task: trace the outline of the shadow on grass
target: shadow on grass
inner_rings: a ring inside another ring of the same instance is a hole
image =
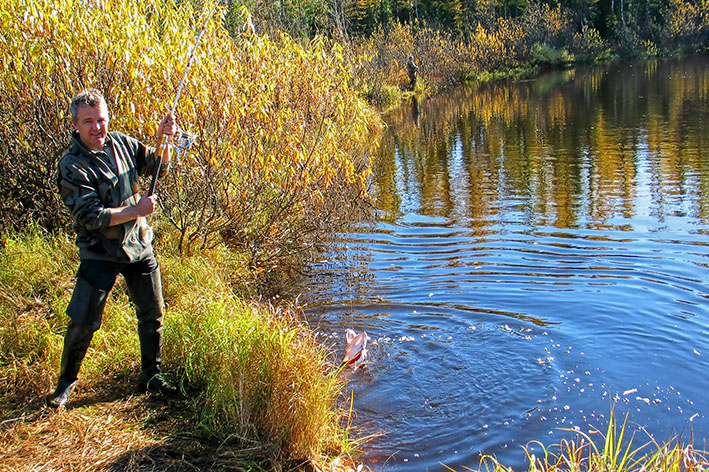
[[[186,435],[177,435],[166,438],[159,444],[142,448],[132,449],[119,456],[107,469],[112,472],[137,471],[229,471],[252,472],[271,472],[275,470],[284,470],[310,472],[314,470],[310,464],[306,463],[284,465],[274,463],[265,458],[260,461],[257,455],[244,444],[213,443],[208,441],[201,441]]]
[[[231,437],[219,441],[214,439],[201,427],[191,397],[167,400],[159,395],[137,393],[137,378],[122,377],[106,379],[88,386],[79,385],[67,406],[55,411],[45,406],[45,392],[33,399],[25,398],[20,405],[5,397],[0,405],[0,471],[61,470],[87,471],[106,470],[114,472],[125,471],[237,471],[262,472],[277,470],[312,471],[312,467],[306,463],[283,464],[274,457],[274,452],[265,445]]]

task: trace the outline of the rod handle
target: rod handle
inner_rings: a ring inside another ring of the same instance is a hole
[[[165,153],[169,152],[169,136],[165,135],[160,135],[155,151],[155,157],[157,161],[157,164],[153,173],[149,187],[147,191],[146,196],[150,196],[154,194],[157,184],[157,182],[162,164],[163,157],[165,156]]]

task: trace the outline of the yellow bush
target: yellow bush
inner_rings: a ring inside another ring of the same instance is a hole
[[[562,37],[569,27],[568,15],[560,8],[540,7],[532,10],[529,17],[510,19],[499,18],[488,27],[479,22],[473,31],[463,37],[440,31],[424,25],[410,26],[395,23],[390,29],[375,31],[370,37],[356,41],[351,47],[356,67],[356,84],[374,104],[382,105],[387,91],[393,86],[403,89],[408,85],[406,61],[409,54],[413,54],[420,68],[419,77],[428,89],[441,88],[459,83],[482,71],[493,71],[513,68],[528,60],[533,36],[545,41]]]
[[[578,60],[583,61],[590,61],[599,60],[610,53],[610,49],[597,30],[584,25],[581,32],[574,34],[572,45]]]
[[[250,249],[255,262],[287,256],[308,242],[307,238],[324,230],[325,217],[365,193],[369,167],[368,153],[376,141],[377,118],[350,88],[350,76],[340,47],[318,37],[305,48],[285,35],[272,39],[247,33],[232,39],[223,25],[224,11],[220,8],[209,22],[176,111],[179,125],[198,137],[190,155],[181,156],[168,184],[160,192],[168,218],[180,230],[182,245],[207,244],[225,235],[234,245]],[[0,5],[0,20],[3,32],[0,61],[8,66],[0,77],[0,154],[5,165],[0,173],[0,215],[5,219],[25,219],[30,212],[47,226],[56,225],[60,208],[52,180],[57,160],[68,145],[68,107],[71,97],[82,88],[92,86],[104,91],[112,117],[112,127],[151,143],[158,121],[172,101],[197,31],[212,5],[208,1],[199,12],[188,3],[169,0],[69,0],[45,1],[7,0]]]
[[[707,38],[709,35],[709,8],[706,1],[694,2],[683,0],[673,0],[670,4],[668,19],[665,26],[665,34],[673,41],[685,41],[695,39]]]

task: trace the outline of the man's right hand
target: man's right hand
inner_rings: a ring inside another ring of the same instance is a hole
[[[149,196],[143,196],[136,205],[127,206],[109,209],[111,217],[109,226],[113,226],[137,219],[137,218],[147,216],[153,213],[157,208],[157,195],[153,195]]]
[[[147,216],[151,214],[156,210],[157,206],[157,195],[154,194],[150,196],[143,196],[139,201],[134,207],[136,212],[137,212],[137,216]]]

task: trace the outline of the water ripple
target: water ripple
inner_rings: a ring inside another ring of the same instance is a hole
[[[417,226],[383,224],[343,237],[329,259],[312,268],[310,303],[307,309],[316,328],[334,335],[344,326],[367,330],[373,338],[371,365],[351,375],[362,426],[370,433],[380,431],[387,433],[368,447],[368,460],[401,470],[418,470],[422,463],[472,464],[481,450],[507,457],[519,457],[519,447],[532,439],[559,436],[558,427],[589,429],[589,425],[604,422],[612,398],[664,427],[666,416],[703,414],[709,406],[702,392],[690,387],[683,398],[671,392],[678,377],[705,378],[706,360],[695,352],[709,352],[706,334],[698,340],[697,333],[707,329],[707,287],[696,275],[696,268],[705,268],[708,255],[696,241],[654,238],[638,233],[589,231],[577,232],[543,231],[478,235],[465,228],[426,225],[418,221]],[[621,392],[638,387],[639,394],[629,399]],[[649,422],[638,419],[638,424],[646,428]],[[335,339],[333,349],[342,348]]]

